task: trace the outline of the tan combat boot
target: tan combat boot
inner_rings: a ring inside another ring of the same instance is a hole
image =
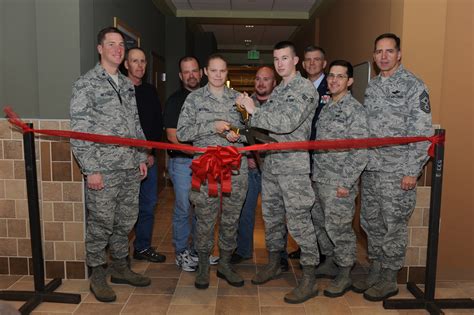
[[[236,287],[240,287],[244,285],[244,281],[242,277],[235,272],[231,267],[230,262],[232,255],[232,251],[228,251],[220,250],[220,258],[217,271],[217,277],[224,279],[231,285]]]
[[[207,289],[209,286],[210,277],[209,272],[209,253],[205,252],[198,252],[198,257],[199,259],[198,264],[198,268],[196,274],[195,283],[195,287],[198,289]]]
[[[365,279],[354,282],[352,286],[352,290],[357,293],[363,293],[372,286],[379,280],[381,268],[381,264],[379,261],[373,260],[371,263],[368,276]]]
[[[364,292],[364,298],[370,301],[374,301],[375,302],[384,300],[394,295],[398,294],[397,279],[398,270],[393,270],[386,268],[381,269],[381,273],[379,281],[371,287]]]
[[[290,292],[285,295],[284,301],[291,304],[297,304],[302,303],[313,297],[318,296],[318,290],[314,288],[315,284],[315,265],[303,265],[302,267],[303,271],[303,275],[301,280],[299,281],[299,285],[294,289]]]
[[[269,281],[278,277],[282,273],[280,261],[280,251],[274,252],[269,252],[269,260],[268,264],[264,266],[262,270],[257,273],[252,279],[251,282],[256,285],[264,284]]]
[[[116,300],[116,295],[112,288],[108,284],[106,278],[107,274],[105,269],[101,266],[92,267],[92,274],[90,278],[90,289],[98,301],[105,302],[112,302]]]
[[[126,258],[123,259],[113,260],[110,267],[111,281],[112,283],[121,284],[128,284],[137,287],[144,287],[150,285],[151,281],[150,278],[140,274],[132,271],[129,266]]]

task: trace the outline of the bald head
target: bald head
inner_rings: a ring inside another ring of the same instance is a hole
[[[255,86],[254,84],[256,95],[258,100],[263,101],[269,98],[270,95],[276,85],[275,73],[273,69],[267,66],[263,66],[258,69],[256,74],[255,81]]]

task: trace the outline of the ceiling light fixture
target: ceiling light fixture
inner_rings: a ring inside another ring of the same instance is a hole
[[[245,28],[254,28],[254,25],[245,25]]]

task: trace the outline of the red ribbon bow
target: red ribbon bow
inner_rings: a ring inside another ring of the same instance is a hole
[[[240,169],[241,159],[241,155],[236,147],[230,146],[225,147],[215,146],[209,146],[205,153],[198,158],[193,160],[191,167],[193,172],[192,179],[192,189],[199,191],[202,184],[207,180],[209,196],[218,196],[218,183],[220,180],[221,188],[221,193],[231,193],[231,171]]]

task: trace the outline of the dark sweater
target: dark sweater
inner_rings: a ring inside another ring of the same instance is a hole
[[[144,132],[146,139],[153,141],[160,141],[163,133],[163,121],[161,105],[155,88],[151,85],[147,83],[143,83],[135,88],[137,105],[140,123]]]

